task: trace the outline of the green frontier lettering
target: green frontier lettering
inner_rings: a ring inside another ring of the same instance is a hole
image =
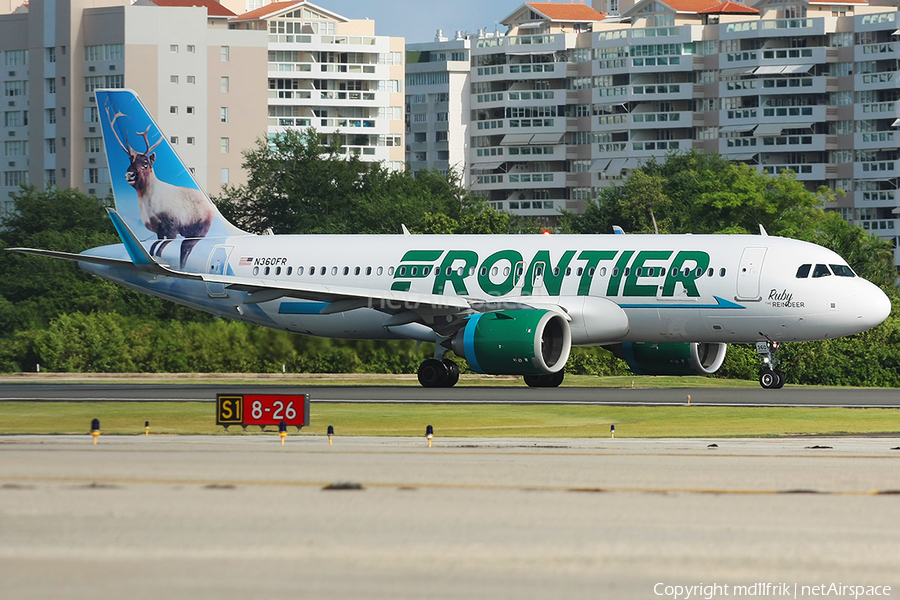
[[[516,274],[520,265],[523,261],[522,255],[518,252],[514,250],[501,250],[489,256],[481,265],[479,270],[478,281],[480,287],[487,295],[495,297],[503,296],[509,293],[514,289],[516,280]],[[502,282],[496,283],[492,281],[490,276],[491,268],[498,263],[509,261],[509,269],[508,276]]]
[[[686,291],[688,297],[700,297],[695,281],[709,266],[710,259],[708,253],[701,251],[680,251],[676,256],[671,266],[663,288],[662,296],[667,297],[674,296],[676,284],[680,283]]]
[[[468,295],[468,291],[463,279],[469,276],[469,271],[475,267],[478,261],[478,256],[473,250],[450,250],[445,256],[439,271],[436,275],[432,294],[443,295],[448,280],[452,284],[456,295]]]
[[[654,273],[656,268],[644,266],[647,261],[654,260],[667,260],[671,255],[673,251],[640,251],[632,263],[624,286],[623,295],[628,296],[656,297],[659,287],[655,284],[638,284],[638,278],[644,275],[646,271],[651,269]],[[660,274],[665,271],[664,267],[660,267]]]
[[[617,296],[625,269],[628,262],[635,251],[629,250],[623,252],[616,264],[612,272],[607,289],[607,296]],[[588,295],[581,293],[579,288],[579,295]]]
[[[550,261],[549,251],[541,250],[536,253],[527,270],[522,290],[522,296],[533,295],[536,274],[541,277],[548,294],[552,296],[558,296],[565,276],[565,271],[575,254],[573,250],[566,251],[554,269]]]
[[[437,260],[443,252],[442,250],[412,250],[405,253],[401,260],[401,264],[395,271],[394,279],[423,278],[427,277],[431,271],[433,262]],[[409,291],[411,285],[411,281],[395,281],[390,288],[395,291]]]
[[[578,260],[586,262],[582,272],[577,295],[582,296],[586,296],[590,294],[590,289],[597,265],[602,260],[612,260],[615,256],[617,252],[612,250],[606,251],[586,250],[579,253]]]

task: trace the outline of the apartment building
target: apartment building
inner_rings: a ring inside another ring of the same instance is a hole
[[[96,106],[93,89],[127,87],[137,91],[168,135],[177,152],[191,168],[199,184],[212,194],[218,193],[222,183],[239,183],[243,179],[240,149],[250,147],[266,133],[265,72],[253,66],[265,64],[268,40],[263,33],[229,30],[227,20],[235,15],[212,0],[141,0],[132,5],[130,0],[34,0],[0,16],[0,86],[3,90],[0,138],[0,211],[11,208],[10,196],[23,183],[64,188],[73,187],[101,197],[111,192],[110,179],[124,174],[109,174],[98,119],[102,107]]]
[[[453,39],[446,38],[439,29],[433,42],[406,44],[406,112],[406,166],[414,172],[424,169],[437,170],[445,175],[452,173],[459,177],[462,185],[467,188],[469,184],[466,156],[469,147],[470,99],[470,49],[473,37],[457,30]]]
[[[229,19],[230,28],[268,33],[267,89],[268,93],[268,134],[273,137],[288,129],[314,127],[329,144],[336,137],[344,154],[354,155],[365,161],[379,161],[392,170],[404,170],[404,121],[403,117],[404,39],[375,35],[375,22],[371,20],[351,20],[311,3],[303,0],[269,4]]]
[[[856,1],[761,0],[751,5],[701,0],[646,0],[622,6],[612,0],[599,0],[594,7],[567,3],[526,3],[500,22],[508,27],[507,35],[480,36],[472,41],[468,167],[472,190],[486,197],[496,208],[550,220],[562,209],[578,211],[601,187],[619,184],[626,175],[649,158],[694,149],[717,152],[773,175],[789,169],[812,191],[823,185],[848,192],[826,207],[897,245],[900,172],[900,88],[900,48],[897,7]]]

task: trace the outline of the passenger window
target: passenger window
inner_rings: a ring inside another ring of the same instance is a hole
[[[796,278],[808,278],[812,265],[810,264],[802,264],[798,269],[796,274]]]
[[[302,276],[304,272],[304,267],[300,266],[302,267],[298,267],[297,271],[297,275],[300,276]]]
[[[291,275],[293,270],[291,266],[290,265],[287,269],[286,273],[289,277]]]
[[[719,273],[720,277],[725,277],[726,273],[726,269],[725,268],[721,268]]]
[[[605,267],[601,267],[599,273],[601,277],[605,277],[607,272],[607,268]]]
[[[256,276],[258,275],[259,271],[259,267],[254,267],[253,270],[253,275]]]
[[[424,267],[423,268],[423,276],[427,277],[429,275],[430,271],[430,267],[426,266]]]
[[[359,266],[358,266],[356,267],[355,268],[354,273],[356,276],[360,275],[361,270]]]
[[[815,278],[823,277],[832,275],[831,273],[826,265],[821,264],[817,264],[814,269],[812,277]]]
[[[487,267],[481,267],[480,272],[480,276],[482,277],[486,276],[488,271]]]
[[[346,267],[346,265],[343,269],[343,275],[345,275],[345,276],[349,274],[349,267]]]
[[[393,276],[394,274],[394,267],[389,267],[388,272],[388,276]]]
[[[379,266],[376,271],[376,275],[379,276],[381,276],[383,272],[383,267]]]
[[[365,274],[368,276],[370,276],[372,273],[372,266],[371,268],[370,266],[366,268],[366,270]]]
[[[265,275],[269,275],[270,273],[270,267],[265,267],[264,273]]]
[[[713,268],[709,268],[707,272],[707,276],[709,277],[713,277],[714,275],[714,270]]]
[[[326,273],[326,267],[324,266],[323,265],[320,269],[320,275],[324,276]]]
[[[583,272],[583,268],[582,267],[578,267],[577,272],[577,276],[581,276]]]
[[[566,276],[570,276],[572,271],[571,268],[572,267],[567,267],[566,270],[565,274]]]
[[[338,267],[334,266],[331,271],[332,276],[337,275],[338,271]]]
[[[836,276],[845,277],[855,277],[855,274],[849,266],[845,265],[830,265],[831,270]]]
[[[309,272],[311,276],[314,276],[316,273],[316,268],[314,267],[310,267]]]
[[[275,275],[280,275],[281,273],[281,267],[276,267]]]
[[[510,273],[511,270],[510,267],[504,267],[503,271],[503,275],[504,277],[508,277]]]

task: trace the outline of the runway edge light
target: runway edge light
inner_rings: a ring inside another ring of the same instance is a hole
[[[327,433],[329,442],[329,446],[333,445],[332,444],[333,439],[334,435],[334,427],[330,424],[327,428]]]
[[[149,421],[145,421],[145,435],[149,435],[150,427]]]
[[[611,438],[614,438],[615,436],[615,425],[613,424],[611,424],[610,428]]]
[[[97,446],[98,440],[100,433],[100,423],[98,418],[94,418],[91,423],[91,434],[93,437],[93,444]]]
[[[285,421],[281,421],[278,426],[279,428],[279,433],[281,440],[281,445],[283,446],[285,442],[285,439],[287,435],[287,425]]]
[[[432,442],[433,436],[434,434],[432,425],[427,425],[426,430],[426,437],[428,441],[428,447],[431,448],[432,446]]]

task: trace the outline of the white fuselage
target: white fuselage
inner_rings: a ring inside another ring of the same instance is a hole
[[[818,340],[854,334],[880,323],[890,311],[890,302],[879,288],[859,277],[834,274],[830,266],[846,266],[846,262],[830,250],[804,242],[777,237],[741,235],[469,235],[447,236],[407,235],[286,235],[278,236],[243,236],[200,240],[183,270],[198,273],[227,275],[250,285],[273,288],[299,286],[307,290],[365,295],[367,291],[394,293],[408,305],[410,298],[439,296],[478,302],[506,301],[541,306],[561,306],[570,314],[583,298],[601,298],[619,306],[627,316],[627,331],[616,330],[610,339],[585,338],[572,343],[663,342],[734,342]],[[320,336],[343,338],[401,338],[435,341],[441,337],[423,322],[396,323],[390,312],[357,305],[327,308],[331,300],[314,301],[276,294],[270,299],[215,283],[146,276],[82,262],[85,270],[145,292],[228,317],[284,330]],[[123,246],[109,246],[88,252],[106,256],[124,256]],[[179,244],[170,245],[161,259],[179,265]],[[810,274],[798,278],[800,266],[810,264]],[[824,265],[829,273],[811,276],[817,265]]]

